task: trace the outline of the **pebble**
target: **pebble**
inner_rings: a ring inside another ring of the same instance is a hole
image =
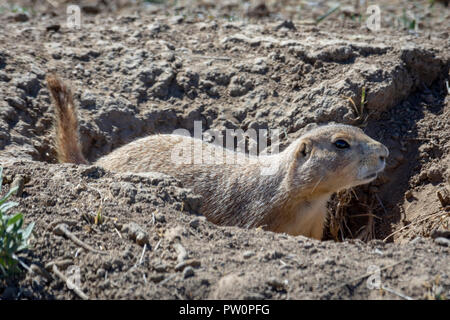
[[[99,278],[103,278],[104,277],[106,272],[103,268],[99,268],[96,273]]]
[[[450,247],[450,240],[446,238],[442,237],[439,237],[434,240],[436,244],[443,246]]]
[[[16,14],[10,15],[6,17],[8,21],[9,20],[12,20],[16,22],[27,22],[29,20],[29,16],[25,13],[18,13]]]
[[[182,15],[179,15],[175,16],[169,19],[169,22],[172,24],[181,24],[179,23],[183,22],[184,18]]]
[[[194,276],[195,273],[193,268],[189,266],[185,268],[183,272],[183,278],[186,279],[186,278]]]
[[[185,269],[187,267],[192,267],[196,268],[200,267],[201,263],[199,260],[191,259],[190,260],[186,260],[179,263],[175,266],[175,271],[181,271]]]
[[[136,223],[134,222],[130,222],[122,227],[121,231],[127,234],[128,234],[129,238],[136,241],[136,243],[142,246],[148,243],[148,233],[143,230],[143,228]]]
[[[155,266],[154,265],[154,269],[157,273],[158,272],[162,273],[167,271],[167,266],[165,264],[161,263],[162,264],[159,264]]]
[[[442,174],[439,169],[433,168],[427,171],[427,176],[430,182],[435,183],[436,183],[442,180]]]
[[[271,277],[267,280],[267,284],[276,289],[281,289],[285,287],[286,283],[283,281],[275,277]]]
[[[412,190],[407,190],[405,193],[405,198],[408,200],[412,200],[414,198]]]
[[[25,182],[25,176],[23,175],[17,175],[14,179],[11,185],[11,188],[13,188],[17,187],[16,196],[21,197],[22,195]]]
[[[278,30],[284,28],[296,31],[296,28],[294,24],[291,20],[284,20],[284,21],[280,23],[273,29]]]
[[[431,234],[431,238],[435,239],[441,237],[445,238],[450,239],[450,230],[446,230],[442,229],[443,230],[437,229],[435,230],[433,230]]]
[[[443,187],[439,189],[436,194],[443,207],[450,205],[450,190],[447,188]]]
[[[155,219],[157,222],[164,223],[166,222],[165,216],[162,214],[155,214]]]
[[[151,279],[149,280],[155,283],[158,283],[162,281],[163,279],[164,281],[165,276],[163,274],[159,274],[157,275],[152,276],[148,279]]]
[[[194,218],[194,219],[190,221],[190,227],[194,228],[198,228],[200,223],[200,219],[198,218]]]

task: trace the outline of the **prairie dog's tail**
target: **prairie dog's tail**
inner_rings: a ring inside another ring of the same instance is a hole
[[[82,164],[87,164],[88,162],[82,154],[79,139],[78,124],[77,109],[73,101],[72,93],[69,87],[55,74],[48,74],[46,78],[48,88],[52,97],[55,109],[55,125],[54,140],[59,162]]]

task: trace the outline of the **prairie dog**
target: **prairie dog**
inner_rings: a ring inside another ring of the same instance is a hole
[[[370,182],[385,168],[385,162],[390,152],[385,146],[369,137],[359,128],[347,125],[336,124],[322,126],[308,132],[293,142],[282,152],[278,154],[259,156],[250,156],[214,145],[187,136],[164,134],[152,135],[136,140],[117,149],[97,160],[95,164],[115,172],[138,172],[158,171],[172,176],[180,180],[184,187],[191,188],[203,197],[201,212],[210,221],[219,225],[249,228],[261,227],[266,230],[321,239],[326,218],[326,204],[332,194],[338,191]],[[55,126],[56,130],[55,143],[59,161],[83,164],[88,163],[82,154],[78,137],[77,111],[69,88],[55,75],[49,74],[47,78],[48,87],[54,102],[56,113]],[[216,151],[222,152],[226,155],[236,157],[239,161],[232,164],[196,163],[190,164],[173,162],[173,148],[185,147],[187,151],[197,145],[207,154]],[[277,169],[272,175],[261,175],[262,164],[269,164],[277,162]]]

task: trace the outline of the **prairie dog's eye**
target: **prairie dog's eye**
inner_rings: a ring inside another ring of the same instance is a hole
[[[344,140],[341,139],[336,141],[335,140],[334,144],[337,148],[341,149],[345,149],[350,147],[350,145]]]

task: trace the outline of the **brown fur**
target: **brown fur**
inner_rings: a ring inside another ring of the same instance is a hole
[[[95,164],[116,172],[137,172],[159,171],[175,177],[181,181],[185,187],[191,188],[203,197],[201,212],[211,221],[220,225],[232,225],[247,228],[262,227],[267,230],[311,237],[321,240],[326,214],[326,204],[332,193],[372,181],[384,167],[388,151],[385,146],[367,136],[358,128],[345,125],[326,125],[313,130],[300,137],[281,153],[267,156],[248,156],[189,137],[177,135],[152,135],[127,144],[97,160]],[[55,99],[57,114],[57,148],[62,162],[86,163],[81,154],[76,131],[64,132],[77,128],[76,116],[67,113],[76,113],[68,88],[53,76],[51,88],[62,88],[54,92],[64,92],[63,98]],[[204,155],[216,152],[235,157],[240,161],[233,164],[195,163],[187,151],[193,151],[198,143]],[[271,175],[260,175],[263,164],[279,163],[278,170]],[[175,148],[181,148],[185,153],[185,162],[172,162]],[[344,150],[336,148],[334,141],[344,138],[352,147]]]
[[[78,123],[77,110],[73,100],[70,88],[65,85],[57,75],[49,74],[46,78],[48,88],[55,106],[55,143],[59,162],[64,162],[84,164],[88,164],[81,151],[78,134]]]

